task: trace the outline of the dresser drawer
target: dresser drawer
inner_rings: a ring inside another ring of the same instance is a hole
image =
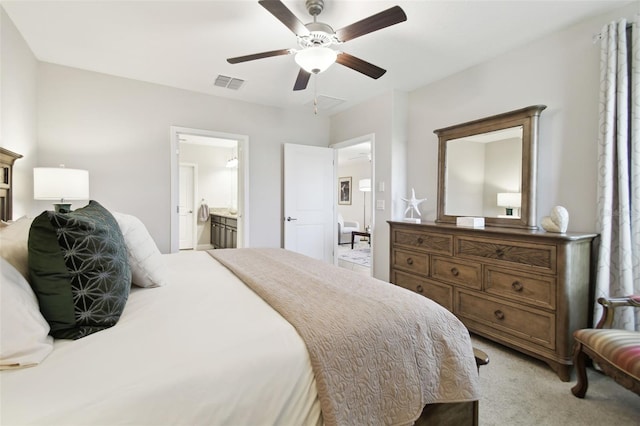
[[[505,264],[511,264],[515,266],[525,266],[541,268],[541,270],[548,271],[555,274],[556,268],[556,245],[532,244],[506,241],[502,240],[478,239],[470,237],[457,237],[455,243],[455,253],[457,256],[496,261]]]
[[[427,276],[429,275],[429,257],[426,253],[415,252],[393,249],[392,252],[392,267],[405,270],[422,275]]]
[[[402,229],[395,229],[392,238],[394,246],[403,247],[423,251],[448,255],[453,255],[453,236],[444,234],[416,232]]]
[[[432,300],[438,303],[450,311],[453,311],[453,288],[445,284],[438,283],[431,281],[406,273],[398,271],[392,271],[391,282],[399,286],[423,295]]]
[[[464,261],[460,262],[455,261],[450,258],[445,258],[434,256],[432,259],[431,271],[432,270],[431,276],[432,278],[459,285],[480,290],[481,288],[481,265],[471,262]]]
[[[556,280],[554,277],[541,275],[529,274],[490,266],[486,266],[484,274],[484,290],[488,293],[504,297],[518,302],[527,303],[549,309],[555,310],[556,306]]]
[[[478,293],[473,293],[456,289],[455,294],[455,305],[454,312],[464,320],[470,320],[481,326],[507,333],[528,342],[543,346],[550,349],[555,349],[555,315],[547,312],[491,298]]]

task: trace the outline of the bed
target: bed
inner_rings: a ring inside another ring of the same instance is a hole
[[[41,253],[33,250],[33,234],[46,215],[32,219],[22,218],[0,229],[2,260],[2,370],[0,374],[0,423],[10,425],[26,424],[103,425],[123,424],[142,425],[255,425],[388,424],[476,424],[479,394],[476,365],[467,330],[449,312],[427,299],[387,283],[358,275],[282,249],[244,249],[184,252],[161,255],[141,222],[135,217],[107,210],[121,232],[130,279],[120,315],[110,325],[64,338],[51,338],[69,332],[57,322],[37,317],[34,306],[46,315],[47,296],[40,295],[37,260]],[[26,350],[7,354],[5,349],[21,339],[6,328],[12,319],[31,324],[39,335],[25,344],[34,353],[25,358]],[[346,300],[346,305],[331,312],[328,306],[341,304],[336,300]],[[101,216],[93,210],[87,217]]]

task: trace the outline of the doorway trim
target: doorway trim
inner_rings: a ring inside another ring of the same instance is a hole
[[[179,173],[179,138],[181,134],[223,139],[237,140],[238,146],[238,247],[249,247],[249,241],[249,137],[245,135],[227,133],[215,131],[175,126],[170,126],[170,246],[170,252],[174,253],[179,251],[179,236],[178,203],[179,185],[178,181]]]
[[[339,149],[355,145],[365,142],[371,142],[371,156],[370,167],[372,187],[370,201],[372,234],[371,239],[371,258],[370,275],[373,276],[374,266],[374,249],[377,238],[373,238],[375,230],[375,202],[376,198],[375,161],[375,134],[371,133],[329,145],[329,147],[334,149],[335,178],[337,183],[338,163],[338,151]],[[334,264],[338,264],[338,242],[337,239],[334,245]],[[334,207],[334,222],[335,226],[334,235],[337,235],[338,229],[337,221],[338,209]],[[335,203],[335,207],[337,207],[337,200]]]

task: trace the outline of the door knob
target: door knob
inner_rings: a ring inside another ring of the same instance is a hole
[[[288,222],[297,220],[297,218],[293,218],[289,216],[285,219],[288,221]]]

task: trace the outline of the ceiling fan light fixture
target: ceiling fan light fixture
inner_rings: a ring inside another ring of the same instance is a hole
[[[298,51],[295,56],[296,63],[307,72],[315,74],[319,74],[329,68],[336,60],[337,56],[337,52],[331,48],[319,46],[320,47],[311,47]]]

